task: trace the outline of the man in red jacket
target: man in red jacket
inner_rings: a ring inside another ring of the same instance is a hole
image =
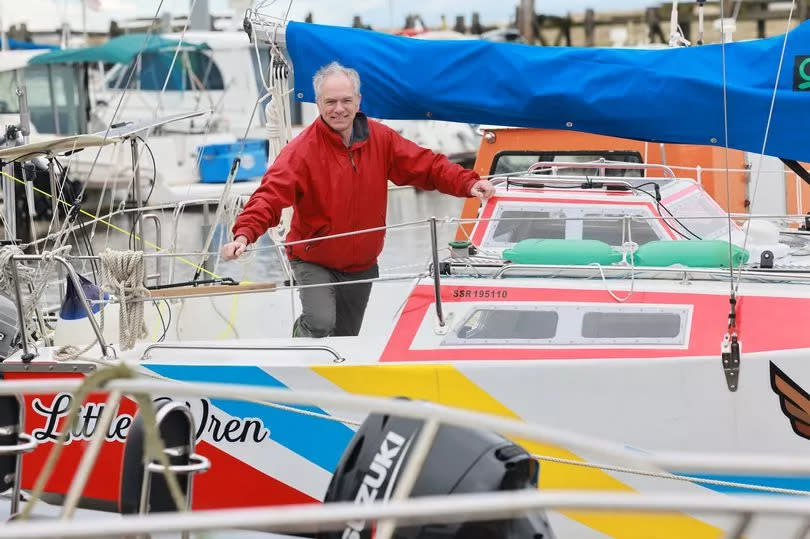
[[[378,277],[377,258],[383,247],[384,231],[350,235],[317,241],[321,237],[384,226],[386,222],[388,179],[398,185],[408,185],[462,197],[476,196],[486,200],[494,191],[492,184],[475,173],[407,140],[388,127],[369,119],[360,111],[360,81],[357,72],[334,62],[318,70],[313,81],[319,117],[283,149],[263,177],[262,184],[253,194],[232,228],[235,240],[222,246],[221,254],[227,261],[237,258],[269,228],[279,225],[282,208],[293,206],[294,212],[287,241],[313,240],[286,246],[297,284],[306,285],[366,281]],[[300,290],[303,314],[295,321],[294,336],[316,337],[358,335],[371,290],[370,281],[350,285],[305,287]]]

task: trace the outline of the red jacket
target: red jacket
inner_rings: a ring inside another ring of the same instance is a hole
[[[386,222],[388,179],[398,185],[409,185],[461,197],[468,197],[473,184],[480,179],[479,175],[407,140],[391,129],[358,113],[355,119],[351,145],[347,148],[339,135],[320,118],[314,122],[284,148],[265,174],[261,185],[253,194],[233,226],[234,237],[244,235],[251,244],[269,228],[277,226],[283,207],[294,206],[294,213],[287,238],[288,242],[384,226]],[[374,266],[383,246],[384,230],[288,246],[287,253],[290,259],[299,259],[346,272],[362,271]]]

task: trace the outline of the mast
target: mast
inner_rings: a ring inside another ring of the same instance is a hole
[[[208,0],[191,0],[191,7],[192,9],[189,14],[189,30],[206,31],[211,30],[211,18]]]

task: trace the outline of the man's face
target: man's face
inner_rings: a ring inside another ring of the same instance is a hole
[[[359,109],[360,103],[360,96],[355,93],[354,86],[349,78],[342,74],[334,74],[324,80],[317,103],[320,114],[331,128],[340,133],[345,133],[351,129],[355,116]]]

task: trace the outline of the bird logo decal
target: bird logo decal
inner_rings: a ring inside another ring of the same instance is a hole
[[[810,439],[810,395],[773,363],[771,362],[770,366],[771,378],[771,386],[774,392],[779,395],[781,408],[783,412],[790,421],[791,427],[796,434],[803,438]]]

